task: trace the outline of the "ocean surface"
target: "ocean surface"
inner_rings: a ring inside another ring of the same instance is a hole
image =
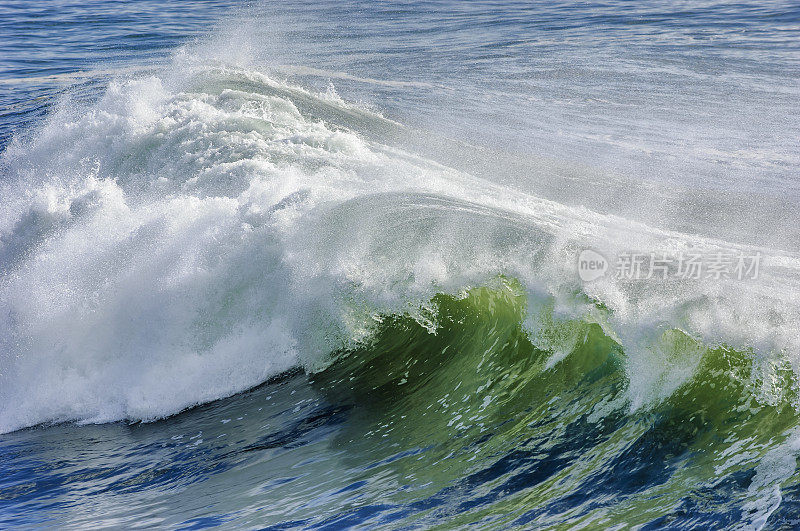
[[[317,529],[544,528],[794,529],[800,526],[800,64],[800,5],[796,2],[630,1],[247,1],[0,1],[0,527],[113,527]]]

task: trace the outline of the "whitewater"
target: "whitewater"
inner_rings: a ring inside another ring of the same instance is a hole
[[[285,10],[264,3],[225,16],[211,32],[162,54],[156,61],[89,69],[85,73],[8,78],[7,84],[70,83],[40,118],[30,118],[9,137],[0,153],[0,432],[4,466],[40,468],[19,461],[24,446],[51,439],[45,451],[55,461],[77,459],[54,472],[34,472],[32,487],[11,473],[3,485],[2,514],[25,524],[291,527],[633,525],[776,527],[797,517],[796,457],[800,450],[800,252],[797,251],[797,36],[799,15],[785,7],[699,5],[686,11],[648,2],[642,6],[576,8],[499,3],[426,7],[412,3],[396,14],[389,5],[365,14],[357,3],[344,11],[370,18],[388,44],[349,28],[329,34],[324,22],[334,7],[293,5]],[[586,249],[610,260],[629,254],[760,257],[758,275],[704,275],[689,279],[665,274],[635,279],[610,273],[591,281],[581,280],[579,254]],[[44,490],[39,498],[36,475],[65,474],[60,494]],[[69,484],[77,480],[99,503],[85,508],[72,502]],[[182,499],[179,509],[160,507],[162,495]],[[152,455],[170,471],[151,475]],[[723,40],[699,57],[699,42]],[[322,491],[314,491],[314,477],[328,477]],[[760,67],[761,53],[780,57]],[[106,449],[96,454],[84,437]]]

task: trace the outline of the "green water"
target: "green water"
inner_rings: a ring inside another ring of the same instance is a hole
[[[594,322],[551,320],[544,336],[570,338],[573,349],[553,364],[553,353],[534,346],[525,330],[526,300],[518,285],[501,279],[497,287],[473,289],[462,297],[436,295],[426,312],[431,321],[405,315],[383,317],[366,345],[342,353],[331,366],[311,377],[312,385],[335,403],[359,404],[356,421],[336,437],[337,444],[364,459],[378,462],[401,450],[431,448],[420,455],[397,460],[391,467],[400,482],[427,485],[424,489],[394,495],[384,501],[401,505],[436,494],[445,484],[465,490],[465,506],[453,507],[454,515],[447,525],[475,522],[513,523],[536,507],[543,508],[535,522],[602,525],[647,523],[689,501],[714,511],[735,508],[764,495],[756,489],[736,489],[729,498],[717,500],[707,492],[740,473],[748,474],[772,451],[784,444],[796,425],[796,379],[789,367],[772,364],[770,373],[757,364],[755,355],[722,347],[706,348],[677,330],[665,331],[660,346],[673,355],[672,364],[689,363],[680,356],[696,358],[694,373],[662,401],[632,411],[628,393],[625,351]],[[554,501],[584,499],[589,507],[570,502],[562,512]]]

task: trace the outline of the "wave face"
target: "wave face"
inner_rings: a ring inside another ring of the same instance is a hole
[[[645,56],[618,56],[609,68],[582,74],[580,65],[597,53],[590,29],[611,26],[610,35],[628,36],[630,20],[654,17],[629,39],[647,43],[680,15],[645,6],[624,18],[555,11],[508,4],[506,20],[476,13],[419,9],[418,40],[444,30],[460,38],[458,52],[443,43],[441,64],[456,64],[449,78],[421,60],[413,46],[395,68],[417,62],[426,75],[395,80],[388,71],[370,73],[371,62],[314,64],[329,36],[303,18],[325,19],[328,7],[290,6],[269,29],[293,17],[292,31],[316,35],[267,65],[259,56],[265,30],[237,19],[205,40],[179,49],[164,64],[98,72],[7,145],[0,156],[0,456],[10,474],[0,480],[0,517],[4,523],[125,526],[144,521],[163,526],[467,526],[496,527],[637,525],[695,527],[788,525],[796,519],[800,340],[800,259],[796,226],[784,226],[796,212],[794,122],[782,122],[795,90],[782,83],[792,59],[780,56],[771,86],[750,87],[776,95],[761,111],[775,119],[771,128],[741,126],[731,115],[758,99],[750,94],[718,105],[714,125],[756,135],[775,151],[724,138],[706,139],[699,122],[682,123],[668,107],[697,111],[718,86],[700,83],[668,100],[649,76],[667,64],[635,70]],[[582,282],[579,255],[586,249],[608,259],[630,253],[761,257],[759,275],[629,279],[611,274]],[[476,48],[466,35],[493,24],[544,40],[560,16],[569,42],[581,46],[571,75],[545,42],[501,39],[487,28],[488,49]],[[723,52],[736,85],[751,78],[733,50],[750,43],[755,57],[775,44],[767,37],[742,37],[732,30]],[[703,76],[704,59],[677,54],[678,76]],[[629,109],[612,104],[631,95],[610,80],[618,73],[639,87]],[[378,44],[357,32],[345,40],[356,58]],[[739,6],[732,16],[760,25],[759,7]],[[694,17],[709,29],[721,14],[699,7]],[[599,81],[611,103],[596,101],[589,87]],[[506,73],[491,87],[493,56]],[[691,47],[699,35],[677,34],[674,42]],[[547,64],[529,64],[534,43]],[[378,9],[376,27],[398,13]],[[562,74],[572,81],[573,93],[561,94]],[[527,131],[548,155],[529,150]],[[659,168],[655,175],[639,173],[644,164]],[[299,55],[313,66],[287,65]],[[391,25],[393,39],[410,38]],[[661,109],[643,125],[646,109]]]
[[[338,352],[329,367],[309,375],[297,370],[278,375],[260,387],[156,423],[64,426],[7,434],[3,461],[18,466],[2,485],[4,523],[42,522],[31,515],[50,514],[44,521],[61,526],[135,525],[148,513],[150,524],[169,527],[260,526],[271,524],[295,528],[477,526],[491,528],[638,525],[654,527],[763,527],[768,518],[773,523],[791,523],[798,487],[795,466],[797,450],[796,375],[790,367],[776,365],[771,381],[755,381],[753,354],[726,348],[704,348],[680,332],[666,332],[663,341],[679,356],[694,356],[692,375],[665,400],[646,409],[630,410],[626,351],[594,321],[563,321],[551,331],[572,346],[557,356],[534,345],[522,325],[529,310],[521,284],[500,277],[489,287],[476,288],[459,296],[435,295],[422,315],[396,314],[377,316],[370,340]],[[69,491],[102,505],[88,512],[69,501]],[[756,399],[770,385],[774,396],[768,404]],[[31,476],[39,478],[31,489],[20,482]],[[52,497],[59,511],[49,512]],[[429,325],[435,315],[435,334]]]

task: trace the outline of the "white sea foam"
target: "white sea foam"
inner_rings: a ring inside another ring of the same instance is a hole
[[[610,308],[602,323],[626,347],[633,407],[665,397],[690,375],[701,354],[668,352],[662,333],[676,327],[708,343],[723,342],[765,354],[780,352],[799,367],[798,255],[740,246],[664,230],[582,208],[570,207],[472,176],[377,139],[375,132],[402,126],[344,100],[291,85],[250,67],[231,66],[181,53],[171,66],[150,77],[113,81],[102,99],[88,109],[76,109],[66,100],[30,140],[13,142],[3,155],[2,216],[0,220],[0,433],[48,421],[106,422],[121,419],[154,419],[243,390],[293,366],[322,367],[332,351],[368,335],[373,313],[411,311],[437,292],[455,293],[504,273],[518,278],[530,292],[532,337],[537,338],[536,308],[554,304],[556,316],[585,318],[597,310],[575,293],[583,292]],[[611,254],[631,248],[673,253],[683,250],[764,252],[765,261],[759,282],[623,283],[609,277],[581,286],[575,259],[586,246]]]

